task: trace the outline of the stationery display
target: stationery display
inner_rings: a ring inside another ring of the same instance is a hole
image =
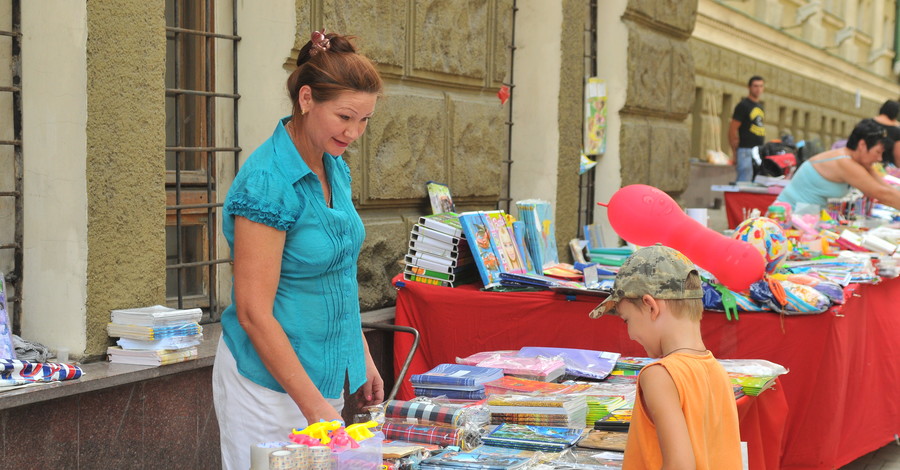
[[[458,285],[474,282],[478,279],[478,273],[467,242],[462,230],[456,213],[448,211],[420,217],[419,223],[413,226],[410,235],[407,254],[405,255],[404,280],[446,287],[454,287]]]

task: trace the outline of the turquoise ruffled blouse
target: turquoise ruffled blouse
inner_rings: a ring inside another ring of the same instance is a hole
[[[287,232],[279,283],[274,303],[274,316],[283,328],[308,375],[325,398],[339,398],[343,390],[344,380],[348,376],[351,393],[366,381],[364,352],[360,322],[357,277],[357,262],[365,233],[363,224],[352,203],[350,170],[342,157],[325,154],[323,159],[332,194],[332,208],[327,206],[318,178],[304,162],[284,127],[290,118],[283,118],[278,124],[272,136],[251,155],[240,169],[227,195],[223,210],[223,232],[232,251],[234,246],[234,218],[238,216]],[[279,392],[285,392],[265,367],[243,328],[238,323],[232,289],[232,304],[223,312],[221,320],[225,342],[235,358],[239,372],[254,383]]]

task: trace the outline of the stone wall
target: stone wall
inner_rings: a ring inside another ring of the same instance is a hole
[[[86,356],[104,354],[109,340],[105,328],[111,309],[126,306],[163,304],[165,300],[165,192],[165,111],[164,107],[166,50],[164,3],[160,1],[121,0],[112,2],[89,2],[87,8],[87,138],[88,255],[87,283]]]
[[[298,34],[294,52],[308,40],[309,31],[323,27],[340,33],[359,36],[358,48],[376,63],[386,82],[385,96],[380,101],[365,136],[345,154],[354,182],[354,200],[366,226],[367,235],[359,263],[360,300],[363,311],[392,304],[396,294],[388,281],[403,269],[398,262],[405,253],[410,229],[421,214],[431,213],[424,185],[429,179],[449,184],[458,209],[496,209],[502,191],[501,174],[507,154],[507,107],[501,106],[495,94],[508,75],[512,26],[512,0],[431,0],[412,2],[390,2],[371,0],[357,2],[297,0]]]
[[[690,128],[686,120],[691,111],[694,98],[694,63],[688,42],[695,22],[697,1],[680,1],[630,0],[622,20],[628,28],[627,97],[625,105],[620,112],[621,124],[620,138],[621,186],[638,183],[649,184],[669,193],[680,193],[689,184]]]

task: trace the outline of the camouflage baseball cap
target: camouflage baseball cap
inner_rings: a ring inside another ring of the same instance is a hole
[[[690,299],[703,297],[702,288],[686,289],[684,285],[689,273],[697,271],[694,265],[688,258],[678,251],[660,244],[641,248],[628,257],[617,273],[611,295],[588,314],[595,319],[607,313],[614,314],[617,303],[624,298],[639,298],[644,295],[648,294],[657,299]]]

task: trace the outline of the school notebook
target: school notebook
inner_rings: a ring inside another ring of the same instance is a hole
[[[415,374],[410,377],[411,384],[440,384],[464,386],[469,386],[482,385],[487,382],[499,379],[504,375],[502,369],[496,368],[489,368],[459,364],[444,363],[423,374]]]

